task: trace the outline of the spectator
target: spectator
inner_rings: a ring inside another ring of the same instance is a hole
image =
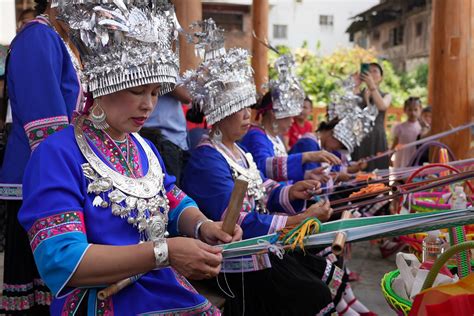
[[[359,94],[362,98],[360,105],[361,109],[370,104],[374,104],[377,108],[379,113],[375,121],[375,125],[371,133],[366,136],[359,147],[355,148],[354,152],[352,155],[352,160],[356,161],[381,152],[385,152],[388,148],[387,139],[385,131],[385,113],[390,106],[392,99],[391,95],[380,90],[380,85],[383,80],[383,68],[377,63],[370,63],[369,69],[368,73],[357,74],[354,76],[356,84],[355,93]],[[389,157],[383,157],[368,163],[367,171],[371,171],[375,169],[388,169],[389,165]],[[362,82],[366,84],[366,88],[360,90]]]
[[[301,114],[295,117],[288,133],[288,139],[289,137],[288,144],[291,149],[295,143],[306,133],[312,133],[313,129],[312,123],[308,119],[309,115],[311,115],[313,107],[312,100],[308,97],[306,97],[303,104],[303,108]]]
[[[192,100],[184,87],[178,87],[171,92],[165,95],[159,97],[157,105],[154,111],[150,117],[145,123],[144,128],[139,132],[142,136],[150,140],[157,148],[164,161],[168,173],[176,177],[176,184],[179,188],[183,169],[188,158],[188,151],[187,136],[186,121],[184,113],[182,109],[182,103],[189,104]]]
[[[421,115],[419,121],[422,128],[420,134],[420,138],[423,138],[427,136],[431,130],[432,116],[432,110],[431,106],[427,106],[422,110]]]
[[[416,141],[421,132],[422,128],[420,122],[419,122],[422,110],[422,107],[420,99],[416,97],[410,97],[405,101],[404,110],[407,116],[407,121],[406,121],[395,126],[393,134],[394,138],[392,148],[397,148],[397,146],[409,143]],[[394,167],[407,167],[413,155],[416,151],[416,147],[410,147],[396,152],[395,157],[395,162]]]
[[[49,8],[51,3],[45,0],[36,0],[38,14],[43,14],[23,26],[11,44],[11,51],[7,66],[6,77],[8,92],[12,115],[12,127],[8,137],[5,155],[0,172],[0,199],[7,199],[7,213],[5,257],[2,300],[0,304],[5,314],[30,315],[49,315],[49,305],[51,301],[51,294],[41,279],[36,268],[27,234],[18,221],[18,212],[22,204],[22,180],[24,171],[33,151],[42,141],[53,133],[68,126],[74,110],[82,105],[81,84],[75,66],[81,64],[73,54],[74,47],[68,47],[69,39],[63,24],[56,19],[56,9]],[[2,109],[2,114],[7,112]]]

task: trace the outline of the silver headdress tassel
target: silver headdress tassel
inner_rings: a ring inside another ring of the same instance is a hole
[[[179,73],[179,60],[175,50],[178,24],[173,6],[166,0],[112,0],[108,1],[96,0],[55,0],[58,11],[58,18],[66,22],[72,31],[72,38],[81,55],[84,67],[83,78],[93,96],[97,97],[140,85],[154,83],[161,83],[161,95],[174,89]]]
[[[347,149],[350,153],[353,152],[354,148],[360,145],[365,136],[372,131],[379,110],[373,105],[369,105],[362,109],[359,105],[361,97],[353,93],[355,85],[351,76],[350,78],[342,82],[342,89],[338,90],[331,94],[331,102],[328,107],[328,115],[330,120],[337,118],[341,119],[335,127],[333,131],[333,136],[341,142]]]
[[[246,50],[238,48],[233,48],[226,52],[224,45],[224,29],[218,28],[212,19],[202,21],[194,23],[190,28],[195,29],[199,28],[201,29],[189,38],[195,45],[196,52],[203,60],[196,70],[187,71],[183,76],[183,83],[192,96],[194,100],[206,117],[207,123],[212,124],[216,123],[224,118],[256,103],[256,90],[253,78],[252,70],[249,63],[250,56]]]
[[[276,70],[278,75],[277,79],[269,81],[267,85],[271,92],[273,105],[273,110],[276,118],[279,119],[296,116],[301,113],[304,101],[305,95],[302,85],[294,72],[296,67],[294,57],[288,54],[286,54],[278,57],[274,64]]]

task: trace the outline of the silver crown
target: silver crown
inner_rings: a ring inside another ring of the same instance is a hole
[[[174,89],[179,73],[179,59],[174,49],[177,36],[177,29],[179,25],[173,7],[168,0],[152,0],[148,1],[140,0],[55,0],[53,5],[58,7],[58,18],[64,20],[69,26],[72,32],[72,39],[80,53],[83,64],[83,78],[93,96],[97,97],[132,87],[153,83],[161,83],[160,93],[164,94]]]
[[[256,103],[256,90],[253,78],[252,68],[249,63],[250,55],[246,50],[238,48],[233,48],[226,52],[224,45],[224,30],[218,27],[212,19],[194,23],[191,27],[194,30],[201,29],[188,38],[195,44],[196,52],[203,60],[196,70],[189,70],[183,76],[182,82],[193,97],[194,103],[198,105],[206,117],[208,124],[214,124],[224,118]]]
[[[363,109],[359,105],[361,97],[353,93],[355,84],[351,76],[350,78],[342,81],[342,87],[331,94],[331,102],[328,107],[328,112],[329,120],[339,118],[340,120],[333,130],[333,136],[341,142],[346,147],[349,152],[353,152],[354,148],[360,145],[365,136],[372,131],[379,110],[373,105],[369,105]]]
[[[270,89],[272,97],[274,115],[278,119],[296,116],[301,113],[304,101],[305,95],[302,85],[294,72],[296,63],[292,55],[286,54],[278,57],[274,64],[275,69],[278,75],[277,79],[273,80],[270,80],[266,86]]]

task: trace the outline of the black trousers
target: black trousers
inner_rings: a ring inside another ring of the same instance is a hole
[[[167,173],[176,177],[176,185],[180,187],[182,177],[185,166],[189,158],[189,152],[183,150],[178,146],[166,139],[158,128],[143,128],[139,133],[141,136],[149,140],[154,144],[161,156],[164,162],[166,169]]]

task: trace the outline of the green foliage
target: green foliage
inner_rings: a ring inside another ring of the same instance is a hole
[[[398,107],[402,107],[405,99],[411,96],[417,96],[422,97],[426,105],[428,69],[428,66],[424,64],[410,72],[400,74],[396,72],[392,64],[386,60],[381,61],[377,59],[377,51],[370,49],[364,49],[359,47],[339,49],[329,56],[321,56],[307,49],[307,44],[300,48],[296,49],[292,52],[295,56],[297,64],[297,74],[302,80],[302,84],[306,92],[313,100],[316,105],[322,107],[326,106],[330,101],[330,93],[339,87],[339,81],[358,71],[362,62],[380,62],[384,70],[384,80],[381,87],[382,90],[391,94],[393,98],[393,106]],[[274,60],[278,57],[275,52],[269,52],[270,74],[270,78],[274,78],[276,74],[273,68]],[[288,47],[282,46],[277,47],[280,53],[288,53],[291,51]]]

